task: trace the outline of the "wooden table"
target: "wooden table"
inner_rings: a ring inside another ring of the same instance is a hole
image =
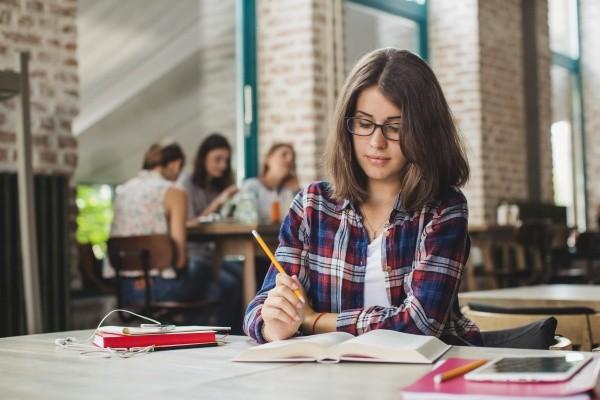
[[[280,225],[248,225],[229,222],[217,222],[215,223],[202,223],[188,227],[188,232],[189,240],[208,241],[213,241],[216,245],[216,253],[213,261],[216,266],[220,265],[225,255],[239,255],[244,257],[243,276],[243,299],[245,307],[253,299],[257,291],[256,284],[256,274],[255,257],[263,252],[259,248],[252,234],[252,230],[257,230],[274,253],[279,243],[278,237]]]
[[[89,337],[91,330],[4,338],[0,338],[0,399],[58,399],[62,400],[151,399],[278,399],[399,399],[401,389],[415,381],[431,369],[431,365],[353,363],[326,364],[308,363],[234,363],[232,358],[253,344],[248,337],[232,336],[226,338],[227,344],[219,347],[164,351],[126,359],[81,359],[77,351],[60,349],[53,344],[54,339],[69,336],[84,339]],[[518,350],[468,347],[454,347],[443,357],[492,358],[504,355],[545,355],[557,352],[534,350]]]
[[[541,285],[468,292],[459,293],[459,301],[461,306],[465,306],[470,302],[507,307],[589,307],[597,312],[587,316],[591,344],[600,344],[600,285],[578,285],[552,284],[550,285]]]
[[[590,307],[600,314],[600,285],[577,285],[553,284],[551,285],[544,285],[528,286],[490,290],[467,292],[459,293],[459,300],[461,305],[465,305],[469,302],[475,302],[493,305],[511,307]]]

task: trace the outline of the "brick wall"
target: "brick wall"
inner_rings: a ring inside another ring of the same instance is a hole
[[[600,3],[596,0],[580,0],[581,13],[581,68],[583,88],[584,112],[585,146],[587,176],[588,220],[592,227],[596,227],[596,209],[600,204],[600,164],[600,45],[598,39],[600,35]]]
[[[471,224],[494,223],[496,219],[496,205],[503,200],[522,200],[528,198],[527,151],[523,82],[522,17],[521,0],[473,0],[457,2],[449,0],[431,0],[429,10],[430,57],[432,66],[441,83],[458,125],[465,138],[472,177],[465,190],[470,206],[470,220]],[[538,62],[538,77],[539,140],[542,200],[552,201],[551,155],[549,129],[551,121],[550,88],[547,12],[547,2],[543,0],[536,3],[536,22]]]
[[[78,78],[76,18],[77,12],[77,0],[0,0],[0,70],[15,70],[18,52],[25,51],[30,52],[29,75],[31,110],[31,127],[33,150],[33,167],[35,173],[52,174],[64,174],[72,177],[78,162],[77,149],[77,141],[72,135],[71,124],[78,112],[79,83]],[[7,101],[0,101],[0,171],[16,171],[16,141],[15,130],[18,117],[15,113],[15,98]],[[69,195],[69,227],[71,247],[71,280],[77,281],[76,265],[77,249],[75,245],[75,218],[77,210],[75,206],[75,189],[71,188]]]
[[[341,26],[335,24],[341,19],[340,0],[325,2],[314,0],[261,0],[257,2],[258,42],[259,132],[259,153],[261,158],[273,142],[291,142],[297,153],[297,164],[300,181],[304,184],[321,177],[323,144],[328,131],[328,119],[335,103],[335,91],[339,81],[341,56],[335,49],[335,36]]]
[[[297,164],[300,180],[305,183],[316,177],[315,147],[318,127],[318,118],[316,110],[319,101],[315,94],[316,69],[315,36],[313,21],[315,10],[314,1],[298,0],[260,0],[257,4],[258,46],[257,64],[258,68],[259,108],[259,155],[262,157],[272,143],[282,141],[292,143],[297,153]]]
[[[487,223],[495,220],[497,204],[504,199],[517,200],[526,199],[528,195],[527,178],[527,158],[523,81],[523,63],[521,23],[521,6],[519,0],[503,0],[483,1],[479,0],[480,73],[482,108],[482,162],[484,169],[483,183],[485,196],[484,217]]]
[[[78,81],[76,47],[76,24],[77,0],[0,0],[0,69],[15,69],[17,52],[28,51],[30,55],[31,129],[33,135],[34,157],[34,168],[36,172],[72,174],[77,164],[77,142],[71,134],[71,122],[78,112]],[[15,129],[16,125],[15,104],[14,100],[0,102],[0,171],[16,171]]]
[[[456,2],[449,0],[431,0],[429,10],[429,43],[430,63],[439,80],[452,111],[458,127],[463,136],[471,169],[471,177],[464,191],[469,201],[470,222],[476,224],[484,223],[484,167],[482,163],[482,148],[483,142],[481,133],[482,123],[479,50],[477,11],[477,0],[467,0]]]

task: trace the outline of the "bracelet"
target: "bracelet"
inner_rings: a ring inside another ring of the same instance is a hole
[[[319,313],[319,314],[315,319],[312,325],[312,327],[310,333],[312,335],[316,334],[315,333],[315,331],[316,325],[318,321],[325,313]]]

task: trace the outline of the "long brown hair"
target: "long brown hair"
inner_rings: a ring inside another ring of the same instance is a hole
[[[261,168],[260,177],[264,177],[268,171],[269,168],[268,163],[269,158],[278,150],[281,148],[286,148],[290,149],[293,158],[292,169],[291,173],[287,176],[283,178],[279,185],[278,190],[285,186],[288,181],[296,176],[296,154],[292,144],[288,143],[273,143],[267,152],[264,157],[262,166]]]
[[[396,105],[402,112],[402,132],[399,144],[406,161],[401,173],[401,204],[407,210],[417,210],[432,200],[443,190],[464,185],[468,179],[469,169],[462,144],[441,88],[433,72],[422,59],[408,51],[385,47],[367,54],[353,68],[342,89],[336,106],[334,131],[329,135],[325,157],[325,168],[336,199],[346,198],[357,204],[367,200],[367,177],[359,165],[354,152],[351,135],[346,126],[346,119],[354,116],[358,96],[363,90],[376,85],[387,99]]]
[[[204,140],[199,147],[196,155],[192,177],[192,181],[197,187],[219,192],[230,186],[233,182],[233,176],[231,168],[231,147],[227,139],[222,135],[217,133],[213,133]],[[208,153],[217,149],[225,149],[229,151],[230,156],[227,168],[222,177],[213,179],[208,175],[205,164]]]

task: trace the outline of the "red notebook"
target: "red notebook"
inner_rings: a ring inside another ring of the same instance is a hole
[[[98,331],[95,335],[93,342],[96,346],[106,348],[106,347],[115,348],[130,348],[145,347],[153,345],[159,348],[168,348],[188,346],[195,346],[216,344],[216,331],[210,331],[185,332],[177,333],[163,333],[139,335],[128,335],[102,332]]]
[[[449,358],[411,385],[402,390],[402,398],[406,400],[415,399],[425,399],[429,400],[440,399],[545,399],[566,399],[591,399],[598,380],[598,367],[600,367],[600,358],[595,358],[585,366],[569,380],[565,382],[528,383],[518,382],[487,382],[467,381],[461,376],[438,384],[434,383],[434,376],[438,374],[474,361],[469,359]]]

